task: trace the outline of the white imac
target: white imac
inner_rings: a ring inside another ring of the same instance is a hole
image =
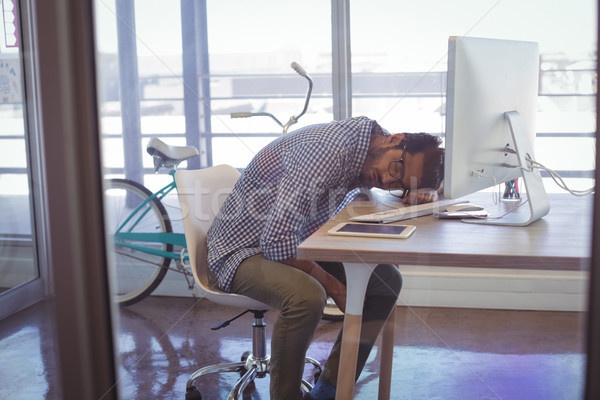
[[[469,220],[464,222],[525,226],[546,215],[549,210],[549,204],[539,171],[531,168],[526,159],[535,159],[533,151],[538,88],[539,52],[537,43],[466,37],[450,37],[448,59],[445,148],[446,146],[444,193],[445,198],[458,198],[507,181],[522,177],[527,195],[530,213],[510,213],[501,218]]]

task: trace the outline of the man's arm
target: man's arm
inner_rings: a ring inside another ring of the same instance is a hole
[[[282,261],[282,262],[300,270],[310,275],[318,281],[324,288],[328,296],[332,298],[340,310],[344,313],[346,302],[346,286],[326,271],[314,261],[300,260],[293,258]]]

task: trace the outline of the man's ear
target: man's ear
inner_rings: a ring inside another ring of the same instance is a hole
[[[402,133],[396,133],[398,134],[394,134],[389,137],[390,143],[392,145],[399,145],[405,137]]]

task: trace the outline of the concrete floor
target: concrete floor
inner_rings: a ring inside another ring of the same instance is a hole
[[[391,399],[413,400],[434,399],[447,400],[500,399],[545,400],[582,398],[585,366],[583,325],[584,313],[407,307],[398,307]],[[122,362],[119,371],[118,384],[122,399],[184,399],[187,377],[198,368],[209,364],[238,361],[243,352],[251,349],[251,314],[246,315],[222,330],[212,331],[209,327],[241,310],[214,305],[205,300],[196,301],[187,298],[151,297],[120,312],[118,339],[117,345]],[[52,301],[45,301],[0,321],[0,399],[62,399],[56,349],[53,339]],[[370,400],[377,398],[379,347],[375,347],[356,386],[355,399]],[[238,373],[200,378],[197,383],[204,399],[225,399]],[[317,331],[308,354],[323,363],[341,323],[323,321]],[[243,399],[268,399],[268,377],[259,380],[247,390]],[[277,312],[269,311],[265,319],[271,327]],[[306,378],[313,373],[307,369]]]

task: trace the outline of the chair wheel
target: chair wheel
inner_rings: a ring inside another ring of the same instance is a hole
[[[251,353],[250,351],[245,351],[242,355],[240,361],[245,362],[247,361]],[[238,369],[240,376],[240,378],[242,378],[248,370],[246,367],[241,367]],[[248,387],[250,387],[254,385],[254,381],[251,381],[248,385]]]
[[[250,354],[250,352],[249,351],[245,351],[242,355],[240,361],[245,362],[248,358]]]
[[[250,352],[249,351],[245,351],[242,355],[239,361],[246,362],[250,354]],[[240,378],[243,377],[247,370],[245,367],[240,367],[238,370],[240,374]]]
[[[202,400],[202,396],[198,389],[194,386],[190,387],[192,388],[187,389],[185,397],[185,400]]]

